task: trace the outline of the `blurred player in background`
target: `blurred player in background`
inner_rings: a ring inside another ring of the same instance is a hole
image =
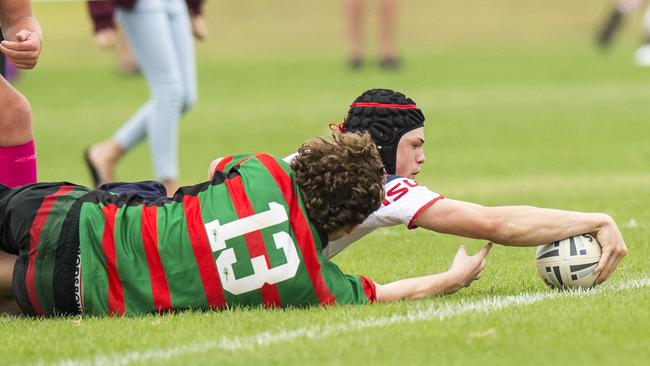
[[[80,314],[95,315],[130,315],[188,309],[225,309],[236,306],[295,307],[392,301],[452,293],[478,279],[485,266],[490,243],[472,257],[459,252],[446,273],[402,280],[382,285],[362,276],[345,274],[334,264],[322,257],[321,251],[329,242],[360,223],[380,205],[384,177],[382,163],[368,134],[338,134],[329,139],[315,139],[304,143],[290,166],[280,159],[261,153],[227,157],[236,163],[226,172],[217,161],[212,165],[210,181],[182,188],[170,199],[164,197],[164,188],[154,182],[113,184],[112,190],[125,190],[123,195],[90,189],[66,183],[43,183],[11,189],[0,185],[0,299],[2,312],[46,316]],[[144,198],[157,192],[158,198]]]
[[[124,33],[118,23],[114,22],[115,3],[111,0],[106,0],[100,1],[93,0],[87,1],[89,14],[93,24],[94,39],[97,46],[101,48],[114,48],[116,53],[118,70],[122,75],[132,75],[138,73],[139,67]],[[186,0],[191,18],[192,31],[196,39],[203,40],[207,35],[207,29],[203,14],[203,2],[194,0]]]
[[[26,98],[10,85],[4,76],[0,76],[0,183],[12,187],[36,182],[37,176],[36,155],[32,122],[31,107]],[[40,25],[32,13],[31,5],[29,0],[0,0],[0,25],[4,39],[0,44],[0,51],[4,56],[8,60],[19,69],[33,69],[36,65],[40,54],[42,35]]]
[[[413,100],[401,93],[386,89],[373,89],[365,92],[352,103],[344,120],[338,127],[341,132],[369,132],[378,148],[388,176],[384,189],[385,195],[381,207],[350,233],[330,243],[323,253],[329,258],[335,255],[353,242],[378,228],[403,224],[410,229],[420,227],[437,232],[484,240],[510,246],[534,246],[550,243],[584,233],[593,233],[603,248],[601,260],[595,271],[599,274],[596,283],[601,283],[609,277],[627,252],[627,247],[615,222],[610,216],[602,213],[588,213],[522,206],[509,206],[487,207],[478,204],[447,198],[420,185],[415,180],[415,176],[420,172],[425,161],[424,146],[425,141],[424,126],[424,115]]]
[[[114,21],[114,16],[115,6],[112,0],[100,1],[93,1],[87,1],[89,14],[93,24],[94,41],[97,46],[104,49],[114,48],[117,58],[117,68],[119,73],[126,76],[139,73],[139,67],[124,33]]]
[[[396,44],[397,6],[397,0],[378,0],[379,30],[379,64],[382,68],[391,70],[399,67],[399,61],[397,57]],[[350,66],[354,69],[360,68],[364,65],[365,51],[364,33],[365,7],[364,0],[343,0],[344,16],[344,20],[346,24],[349,47],[349,60]]]
[[[618,0],[603,23],[599,28],[596,40],[598,45],[603,48],[607,48],[611,46],[613,39],[625,20],[637,11],[645,1],[642,0]],[[642,43],[635,52],[634,57],[637,64],[641,66],[650,66],[650,5],[646,3],[646,8],[643,17],[643,25],[644,33]]]
[[[203,38],[206,33],[205,23],[199,12],[194,15],[194,22],[190,18],[190,12],[200,11],[202,0],[191,0],[189,10],[187,4],[182,0],[115,0],[117,19],[126,35],[132,50],[150,88],[150,100],[141,107],[111,138],[91,146],[85,153],[86,162],[91,171],[95,185],[114,181],[116,165],[123,156],[146,137],[150,144],[156,178],[164,184],[169,194],[173,194],[179,186],[178,147],[178,121],[181,115],[188,111],[197,101],[197,84],[195,54],[192,36],[192,23],[194,23],[194,33]]]

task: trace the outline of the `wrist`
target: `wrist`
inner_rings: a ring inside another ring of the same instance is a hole
[[[603,213],[596,213],[596,219],[595,217],[596,226],[595,231],[597,231],[605,227],[607,227],[615,224],[614,220],[613,219],[610,215]]]
[[[462,277],[463,277],[461,273],[453,269],[449,269],[449,270],[441,274],[443,277],[443,294],[449,294],[457,292],[461,288],[463,287],[462,281]]]

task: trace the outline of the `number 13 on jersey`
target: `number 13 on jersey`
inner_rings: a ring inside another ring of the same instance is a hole
[[[284,207],[280,204],[275,202],[269,202],[269,210],[223,224],[216,220],[205,224],[206,230],[213,253],[219,252],[216,261],[217,270],[224,290],[236,295],[259,289],[266,283],[273,284],[292,278],[296,275],[300,261],[294,242],[288,232],[280,231],[272,235],[275,247],[282,250],[287,260],[284,264],[269,269],[264,256],[258,256],[250,259],[254,273],[238,279],[234,277],[233,266],[237,261],[234,249],[225,247],[227,240],[260,230],[288,221],[288,217]]]

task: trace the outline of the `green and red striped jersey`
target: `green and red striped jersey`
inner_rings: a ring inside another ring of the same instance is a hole
[[[81,258],[84,313],[93,315],[136,314],[177,309],[220,309],[242,305],[263,305],[267,307],[323,305],[336,303],[359,304],[375,300],[374,283],[362,276],[346,275],[335,265],[322,257],[323,239],[309,219],[290,167],[281,160],[266,154],[230,156],[218,168],[229,168],[217,171],[209,182],[180,189],[173,198],[148,201],[140,198],[97,191],[85,197],[80,213],[79,235]]]
[[[63,182],[58,183],[43,183],[26,185],[12,190],[11,203],[6,207],[4,212],[9,235],[22,246],[20,253],[24,257],[26,269],[23,278],[20,269],[14,273],[14,293],[23,291],[27,305],[23,310],[26,314],[45,315],[56,315],[55,308],[63,303],[71,304],[77,299],[67,298],[74,295],[67,292],[64,286],[58,286],[62,278],[67,278],[66,273],[76,266],[75,263],[77,252],[75,247],[71,253],[67,242],[76,241],[71,234],[77,230],[75,207],[80,204],[80,198],[88,193],[91,189]],[[68,254],[76,256],[71,258]],[[74,277],[70,274],[70,280]]]

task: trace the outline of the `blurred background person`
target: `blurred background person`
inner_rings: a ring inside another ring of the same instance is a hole
[[[395,69],[399,67],[399,61],[397,57],[396,44],[397,6],[397,0],[378,0],[378,13],[379,25],[378,29],[379,41],[379,66],[385,69]],[[349,48],[349,63],[351,68],[358,69],[362,67],[365,61],[364,25],[365,15],[367,8],[364,0],[343,0],[344,20],[346,24]]]
[[[133,75],[139,72],[139,67],[134,55],[129,46],[124,33],[114,21],[114,5],[113,1],[108,0],[106,1],[87,1],[89,14],[93,24],[94,39],[95,43],[98,47],[106,49],[111,48],[115,49],[117,60],[117,69],[120,74],[125,75]]]
[[[131,48],[150,89],[150,100],[145,103],[111,138],[91,146],[85,151],[85,160],[91,172],[95,185],[115,181],[115,168],[121,158],[146,137],[149,141],[153,160],[156,179],[164,183],[168,194],[172,195],[179,186],[178,147],[178,121],[181,115],[188,111],[197,101],[197,85],[195,52],[191,33],[197,34],[198,38],[206,37],[206,30],[200,11],[203,0],[188,0],[189,6],[182,0],[114,0],[117,21],[126,35]],[[197,20],[193,24],[198,24],[192,32],[191,11]]]
[[[101,48],[114,48],[116,53],[118,72],[123,75],[132,75],[139,72],[139,67],[124,33],[119,25],[114,20],[115,5],[113,0],[91,0],[87,2],[89,14],[93,26],[94,40],[97,46]],[[191,18],[192,32],[197,39],[202,40],[207,36],[207,29],[203,15],[203,1],[188,0],[187,3]]]
[[[643,17],[643,36],[641,44],[635,51],[634,58],[637,64],[641,66],[650,66],[650,5],[647,1],[639,0],[618,0],[613,6],[603,23],[599,27],[596,40],[599,47],[604,48],[610,47],[615,36],[621,28],[625,20],[631,16],[645,3],[645,11]]]
[[[26,98],[13,87],[4,77],[0,75],[0,141],[0,183],[12,187],[30,183],[35,183],[37,179],[36,155],[30,105]],[[4,39],[0,43],[0,52],[6,60],[20,69],[33,69],[36,65],[41,52],[42,34],[40,25],[32,13],[30,0],[0,0],[0,25]]]

